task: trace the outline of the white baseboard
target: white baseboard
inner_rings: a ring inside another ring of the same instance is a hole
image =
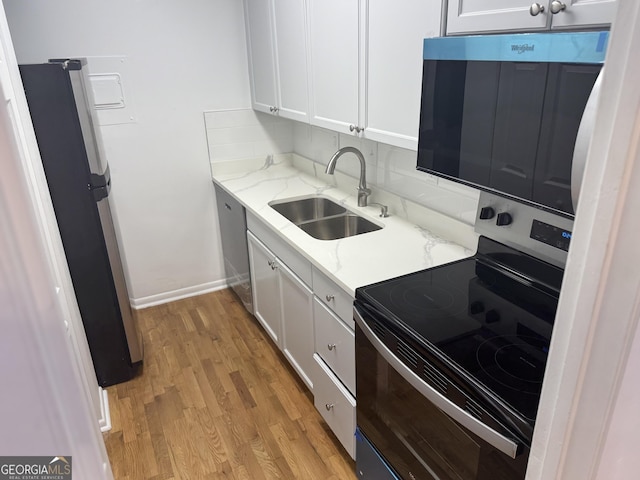
[[[99,386],[99,394],[101,409],[101,417],[99,420],[99,424],[101,432],[106,432],[112,429],[112,425],[110,415],[110,409],[109,405],[108,394],[106,390]]]
[[[130,301],[132,308],[137,310],[163,304],[182,299],[203,294],[208,293],[227,288],[228,284],[226,279],[216,281],[185,288],[184,288],[136,299],[130,299]]]

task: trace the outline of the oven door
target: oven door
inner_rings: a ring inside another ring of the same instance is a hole
[[[372,444],[375,450],[399,478],[417,480],[438,480],[453,479],[476,480],[524,480],[529,449],[515,438],[507,429],[493,420],[485,423],[478,418],[490,418],[488,412],[470,398],[463,409],[450,400],[452,394],[464,398],[465,394],[423,357],[415,352],[409,344],[384,327],[385,320],[373,316],[357,305],[354,310],[356,325],[356,356],[357,422],[359,430],[368,441],[358,444]],[[419,376],[416,372],[416,366],[426,374]],[[386,338],[383,342],[379,337],[382,330]],[[355,459],[360,462],[360,451]],[[440,392],[448,390],[446,397]],[[398,356],[392,350],[402,353]]]

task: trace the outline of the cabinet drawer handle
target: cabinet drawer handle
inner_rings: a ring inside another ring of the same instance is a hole
[[[551,13],[555,15],[556,14],[566,9],[566,5],[559,1],[556,0],[552,1],[550,5],[550,9]]]
[[[326,405],[325,403],[325,407],[327,411],[331,411],[334,407],[334,404],[330,403],[332,404],[327,403]]]
[[[327,347],[329,351],[331,351],[335,349],[336,348],[336,344],[328,344]]]
[[[274,106],[270,106],[272,107],[269,107],[270,112],[273,113],[277,113],[279,110],[279,108]]]
[[[349,129],[352,133],[355,129],[356,131],[356,126],[352,124],[349,127]]]
[[[327,294],[325,297],[327,302],[329,302],[335,299],[335,296],[330,294]]]
[[[533,3],[530,7],[529,11],[531,16],[536,16],[539,14],[544,12],[545,8],[544,6],[538,3]]]

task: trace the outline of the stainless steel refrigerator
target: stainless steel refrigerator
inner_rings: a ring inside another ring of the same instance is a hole
[[[99,384],[106,387],[134,377],[142,365],[143,351],[141,338],[131,308],[111,213],[109,196],[111,184],[109,168],[104,155],[99,131],[95,127],[95,109],[84,59],[64,59],[42,64],[20,65],[20,71],[65,253]]]

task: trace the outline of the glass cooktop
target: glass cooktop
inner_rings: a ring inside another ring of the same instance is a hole
[[[396,322],[433,348],[471,376],[530,422],[535,419],[551,336],[563,270],[481,236],[478,252],[474,257],[396,278],[361,288],[356,291],[356,298],[366,303],[391,322]]]

